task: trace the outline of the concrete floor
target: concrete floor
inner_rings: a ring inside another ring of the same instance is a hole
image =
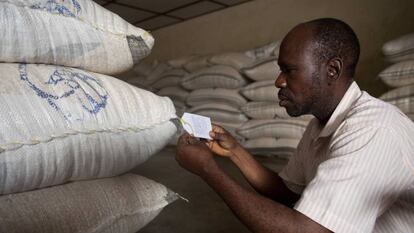
[[[169,205],[151,222],[145,227],[138,232],[141,233],[231,233],[235,232],[240,233],[246,233],[250,231],[233,215],[231,211],[216,193],[198,177],[188,172],[180,167],[175,160],[175,147],[170,146],[165,148],[160,152],[152,157],[147,161],[136,168],[132,172],[145,176],[165,185],[172,190],[178,193],[189,200],[188,203],[182,200],[179,200]],[[223,169],[227,171],[230,176],[237,180],[246,187],[250,188],[243,178],[238,169],[227,158],[217,158],[218,162]],[[258,160],[271,169],[279,171],[287,161],[273,158],[258,157]]]

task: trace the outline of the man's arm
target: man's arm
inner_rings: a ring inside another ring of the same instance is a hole
[[[246,179],[255,190],[261,194],[271,199],[287,206],[292,207],[296,201],[301,197],[289,189],[288,189],[283,181],[277,173],[267,168],[254,159],[252,155],[246,150],[226,131],[222,128],[214,124],[211,136],[214,139],[208,143],[210,149],[216,154],[227,157],[238,167]]]
[[[281,232],[285,233],[294,232],[331,232],[299,212],[248,190],[242,187],[226,174],[222,170],[215,161],[212,154],[204,143],[199,142],[188,134],[185,134],[179,138],[176,158],[179,164],[191,172],[199,176],[212,188],[219,194],[234,213],[252,232],[259,233]]]

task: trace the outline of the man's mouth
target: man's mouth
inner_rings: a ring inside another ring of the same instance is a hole
[[[286,96],[278,94],[280,95],[278,95],[279,99],[279,105],[281,106],[285,106],[289,101],[289,100]]]

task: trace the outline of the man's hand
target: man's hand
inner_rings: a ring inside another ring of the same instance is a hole
[[[213,124],[212,128],[213,127],[211,132],[210,133],[210,137],[214,140],[208,140],[207,144],[211,151],[221,156],[230,157],[233,155],[232,150],[239,146],[238,142],[236,140],[233,136],[220,126],[216,125]]]
[[[183,133],[178,140],[176,152],[176,159],[179,164],[184,168],[189,171],[201,177],[205,177],[212,169],[216,169],[217,167],[216,161],[214,160],[214,156],[206,145],[206,143],[201,141],[187,133]]]

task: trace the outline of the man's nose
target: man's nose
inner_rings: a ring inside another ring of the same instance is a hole
[[[287,83],[286,85],[286,80],[283,74],[283,72],[281,72],[276,79],[275,84],[276,87],[278,88],[282,88],[286,87]]]

